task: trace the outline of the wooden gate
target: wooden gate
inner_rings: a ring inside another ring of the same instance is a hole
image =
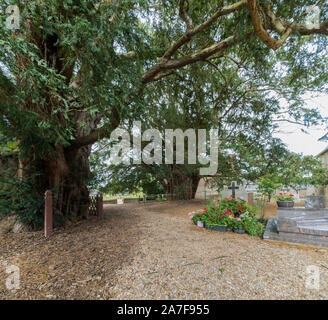
[[[96,216],[100,219],[104,218],[103,217],[103,195],[101,194],[97,194],[99,195],[90,196],[89,206],[88,211],[88,215],[91,216]]]

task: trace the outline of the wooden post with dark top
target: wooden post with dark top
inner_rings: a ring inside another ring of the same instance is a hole
[[[97,200],[97,205],[98,219],[101,220],[104,218],[103,203],[103,197],[102,192],[97,198],[98,202]]]
[[[53,217],[52,198],[52,192],[49,190],[48,189],[45,193],[45,204],[44,223],[44,227],[45,237],[48,238],[52,235],[53,227]]]

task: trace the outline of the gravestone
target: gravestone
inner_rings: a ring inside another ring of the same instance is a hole
[[[237,198],[240,198],[247,201],[248,199],[248,194],[243,185],[238,185],[234,182],[228,187],[229,186],[225,186],[221,193],[221,197],[224,198],[228,198],[232,195],[233,195]],[[234,195],[233,193],[234,191]]]
[[[308,208],[315,208],[322,209],[326,208],[326,200],[325,196],[307,196],[305,202],[305,207]]]
[[[263,238],[268,240],[272,240],[303,244],[328,248],[328,209],[325,209],[325,197],[319,196],[310,196],[306,198],[306,207],[282,208],[278,208],[278,213],[277,217],[270,217],[268,221],[266,229]]]
[[[232,191],[232,194],[235,198],[236,196],[236,190],[240,189],[239,188],[237,184],[233,181],[230,187],[227,188]]]

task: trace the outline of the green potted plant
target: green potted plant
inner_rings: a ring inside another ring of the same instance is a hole
[[[199,227],[203,228],[204,226],[204,222],[206,221],[207,217],[207,210],[205,207],[204,210],[201,210],[197,212],[193,215],[192,219],[195,224]]]
[[[232,228],[233,232],[240,234],[244,234],[245,232],[244,224],[243,223],[243,219],[241,217],[237,217],[232,220]]]
[[[265,224],[263,223],[258,222],[255,216],[254,215],[250,215],[248,216],[243,218],[244,226],[245,229],[249,236],[256,236],[263,237],[263,235],[265,228]]]
[[[212,230],[222,232],[226,232],[228,223],[227,219],[225,215],[219,215],[211,216],[212,215],[208,216],[205,222],[205,228],[209,230]]]
[[[279,195],[275,197],[277,199],[277,203],[278,207],[290,208],[294,207],[294,196],[293,194],[285,195],[282,193],[279,194]]]

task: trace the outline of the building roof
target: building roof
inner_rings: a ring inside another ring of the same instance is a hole
[[[328,145],[324,150],[317,155],[318,156],[320,156],[326,153],[327,151],[328,153]]]

